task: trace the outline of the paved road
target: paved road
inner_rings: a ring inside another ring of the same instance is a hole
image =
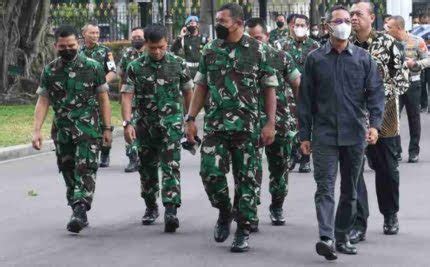
[[[317,238],[317,230],[313,199],[315,185],[311,174],[292,173],[290,177],[290,190],[285,207],[288,221],[285,226],[277,227],[271,226],[268,214],[269,201],[267,172],[265,172],[263,191],[263,202],[259,209],[260,223],[260,232],[251,237],[251,252],[239,255],[228,252],[232,237],[222,244],[213,242],[212,230],[217,216],[216,210],[210,207],[198,174],[199,160],[187,152],[183,152],[182,173],[183,206],[179,211],[181,225],[176,234],[164,234],[162,218],[153,226],[141,226],[140,219],[145,209],[144,202],[139,197],[139,181],[137,173],[125,174],[123,169],[127,161],[121,138],[114,142],[112,166],[99,172],[93,210],[89,213],[90,227],[79,235],[71,235],[64,229],[71,212],[66,206],[64,182],[57,171],[53,152],[35,157],[0,163],[0,266],[280,266],[322,266],[328,263],[314,253],[314,244]],[[429,266],[428,256],[430,251],[430,203],[429,199],[430,179],[430,150],[422,149],[421,160],[418,164],[401,163],[401,191],[400,232],[398,236],[383,236],[382,231],[383,218],[378,211],[375,193],[373,173],[367,169],[365,176],[369,190],[371,213],[367,240],[359,245],[359,254],[355,256],[341,255],[336,264],[344,266]],[[430,115],[424,114],[422,148],[430,148]],[[408,140],[407,128],[403,117],[402,124],[404,140]],[[27,196],[28,190],[36,190],[38,196]]]

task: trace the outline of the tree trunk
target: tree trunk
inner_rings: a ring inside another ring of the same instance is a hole
[[[0,45],[2,48],[0,51],[0,99],[4,99],[8,94],[10,95],[12,89],[15,91],[20,85],[22,80],[32,80],[37,81],[37,77],[40,73],[41,69],[34,73],[34,68],[32,72],[32,65],[36,58],[47,61],[46,56],[43,55],[39,56],[39,49],[41,45],[41,41],[47,41],[46,32],[50,1],[48,0],[10,0],[2,3],[2,13],[0,33]],[[30,89],[28,88],[18,88],[19,89]],[[49,49],[52,49],[52,45]]]
[[[200,29],[202,33],[208,36],[211,36],[211,30],[210,25],[212,25],[212,14],[211,3],[215,2],[213,0],[207,0],[203,1],[200,1],[200,25]]]

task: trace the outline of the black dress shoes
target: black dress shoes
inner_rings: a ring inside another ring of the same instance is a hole
[[[355,246],[351,245],[350,241],[342,242],[337,241],[336,244],[336,250],[339,252],[344,254],[353,255],[357,254],[357,250]]]
[[[383,231],[385,235],[394,235],[398,234],[399,230],[399,224],[397,216],[397,214],[393,214],[391,215],[385,216],[384,219]]]
[[[318,255],[325,257],[326,260],[332,261],[337,259],[337,256],[334,247],[334,241],[330,239],[328,240],[321,240],[316,243],[316,251]]]
[[[366,238],[366,233],[363,231],[354,229],[350,231],[349,237],[351,245],[352,244],[356,244],[360,242],[365,240]]]

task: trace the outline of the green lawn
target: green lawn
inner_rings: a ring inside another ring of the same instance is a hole
[[[33,128],[34,105],[9,105],[5,106],[0,106],[0,147],[10,146],[20,144],[26,144],[31,143],[31,140]],[[111,101],[112,109],[112,123],[116,126],[120,126],[122,121],[120,110],[120,104],[116,101]],[[51,109],[44,124],[42,129],[45,140],[50,138],[50,130],[52,122],[52,109]]]

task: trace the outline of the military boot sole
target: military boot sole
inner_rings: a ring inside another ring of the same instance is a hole
[[[231,252],[236,253],[241,253],[249,251],[249,246],[247,245],[248,246],[240,247],[232,246],[230,250]]]
[[[281,221],[283,220],[277,220],[271,217],[271,221],[273,226],[280,226],[285,225],[286,221],[285,220]]]
[[[384,229],[383,232],[385,235],[397,235],[399,231],[399,228],[393,230],[391,229]]]
[[[178,218],[168,218],[165,223],[165,227],[164,231],[167,233],[172,233],[176,232],[176,229],[179,228],[179,222]]]
[[[72,219],[67,225],[67,230],[73,233],[78,233],[83,229],[88,226],[88,222],[82,222],[81,220],[77,219]]]

